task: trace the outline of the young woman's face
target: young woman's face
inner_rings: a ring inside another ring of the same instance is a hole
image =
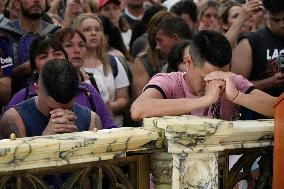
[[[41,73],[41,71],[46,62],[52,59],[63,59],[67,58],[62,51],[56,50],[55,50],[51,47],[49,47],[46,52],[44,52],[36,56],[35,60],[35,64],[37,73]]]
[[[76,69],[78,69],[83,65],[86,54],[86,44],[85,42],[78,33],[75,33],[71,39],[69,40],[66,39],[63,43],[63,46],[66,52],[70,61]]]
[[[213,7],[210,7],[206,9],[203,14],[200,20],[200,23],[201,21],[204,27],[204,29],[210,29],[212,27],[217,27],[214,25],[218,25],[219,23],[218,11],[217,9]]]
[[[100,46],[101,44],[103,32],[101,28],[101,26],[99,22],[95,19],[91,18],[86,18],[88,19],[83,20],[80,27],[80,31],[82,32],[86,39],[86,48],[89,49],[94,49]]]
[[[118,25],[119,19],[121,15],[121,11],[120,7],[117,3],[111,2],[108,3],[102,7],[100,11],[101,15],[102,15],[108,18],[114,25]]]
[[[231,7],[228,13],[228,18],[227,22],[228,24],[228,28],[231,27],[231,26],[238,18],[242,10],[243,9],[239,6],[234,6],[232,7]],[[242,29],[242,33],[249,32],[252,26],[251,21],[252,20],[248,20],[243,26]]]

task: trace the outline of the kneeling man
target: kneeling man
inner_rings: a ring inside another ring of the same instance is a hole
[[[146,117],[173,115],[180,115],[189,114],[199,116],[203,116],[227,120],[238,119],[238,105],[243,106],[250,109],[267,116],[272,117],[274,113],[273,110],[273,105],[277,98],[271,96],[255,88],[255,86],[243,77],[229,72],[232,55],[232,51],[229,43],[225,36],[217,32],[205,30],[197,33],[193,40],[192,44],[189,51],[190,56],[186,57],[184,61],[187,65],[187,72],[160,73],[154,76],[145,87],[143,92],[132,105],[131,110],[131,117],[135,120],[140,120]]]
[[[15,133],[17,137],[26,137],[57,134],[91,130],[95,128],[101,129],[101,125],[100,120],[97,114],[79,105],[75,104],[75,99],[79,84],[78,72],[68,60],[58,59],[54,59],[49,61],[45,64],[39,77],[38,84],[35,85],[37,96],[23,102],[6,111],[0,122],[0,139],[9,138],[11,133]]]

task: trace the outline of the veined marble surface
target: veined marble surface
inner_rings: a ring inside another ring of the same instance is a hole
[[[167,142],[167,152],[171,154],[173,158],[172,177],[172,189],[216,189],[220,188],[218,178],[219,170],[218,165],[219,157],[219,153],[227,149],[236,149],[247,148],[264,147],[273,146],[274,120],[241,121],[228,121],[191,116],[166,116],[164,117],[156,117],[144,119],[144,128],[152,128],[152,130],[163,130],[165,133],[165,139]]]
[[[144,123],[145,127],[156,127],[165,130],[165,135],[168,141],[168,152],[175,153],[189,152],[196,151],[194,152],[203,151],[222,151],[225,149],[240,148],[244,147],[245,148],[269,146],[273,145],[272,141],[274,130],[274,120],[235,121],[229,121],[191,116],[166,116],[159,118],[148,118],[144,119]]]
[[[158,141],[160,137],[157,132],[145,130],[144,128],[118,128],[106,130],[100,130],[96,132],[91,131],[45,136],[18,138],[15,140],[5,139],[0,141],[0,169],[2,173],[11,171],[45,167],[49,167],[95,161],[106,160],[115,158],[124,157],[126,152],[134,151],[138,151],[150,149],[161,148],[161,142]]]

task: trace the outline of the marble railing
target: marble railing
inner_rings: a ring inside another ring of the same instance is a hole
[[[144,128],[165,134],[165,152],[157,152],[152,155],[152,167],[155,184],[155,189],[215,189],[219,188],[224,189],[241,188],[259,188],[267,189],[271,188],[272,166],[272,153],[274,126],[273,120],[243,121],[234,121],[230,122],[215,119],[201,118],[190,116],[181,116],[177,117],[149,118],[144,120]]]
[[[50,188],[50,186],[61,188],[115,188],[128,189],[137,188],[142,189],[149,188],[150,174],[150,154],[155,149],[163,147],[161,137],[157,132],[150,131],[143,128],[118,128],[120,129],[80,132],[76,133],[26,138],[15,138],[0,140],[0,188]]]
[[[251,121],[237,121],[233,122],[188,116],[151,118],[144,119],[144,128],[124,128],[56,135],[26,138],[21,138],[0,140],[0,188],[48,188],[52,185],[61,188],[89,188],[146,189],[150,187],[150,169],[152,173],[152,178],[156,189],[197,189],[233,188],[241,180],[248,180],[249,188],[269,188],[271,177],[271,160],[273,141],[273,131],[274,125],[273,120]],[[257,166],[254,160],[261,156]],[[247,182],[241,181],[239,189]]]

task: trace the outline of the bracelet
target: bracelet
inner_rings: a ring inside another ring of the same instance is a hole
[[[235,96],[231,101],[234,102],[234,101],[238,96],[240,92],[239,90]]]

